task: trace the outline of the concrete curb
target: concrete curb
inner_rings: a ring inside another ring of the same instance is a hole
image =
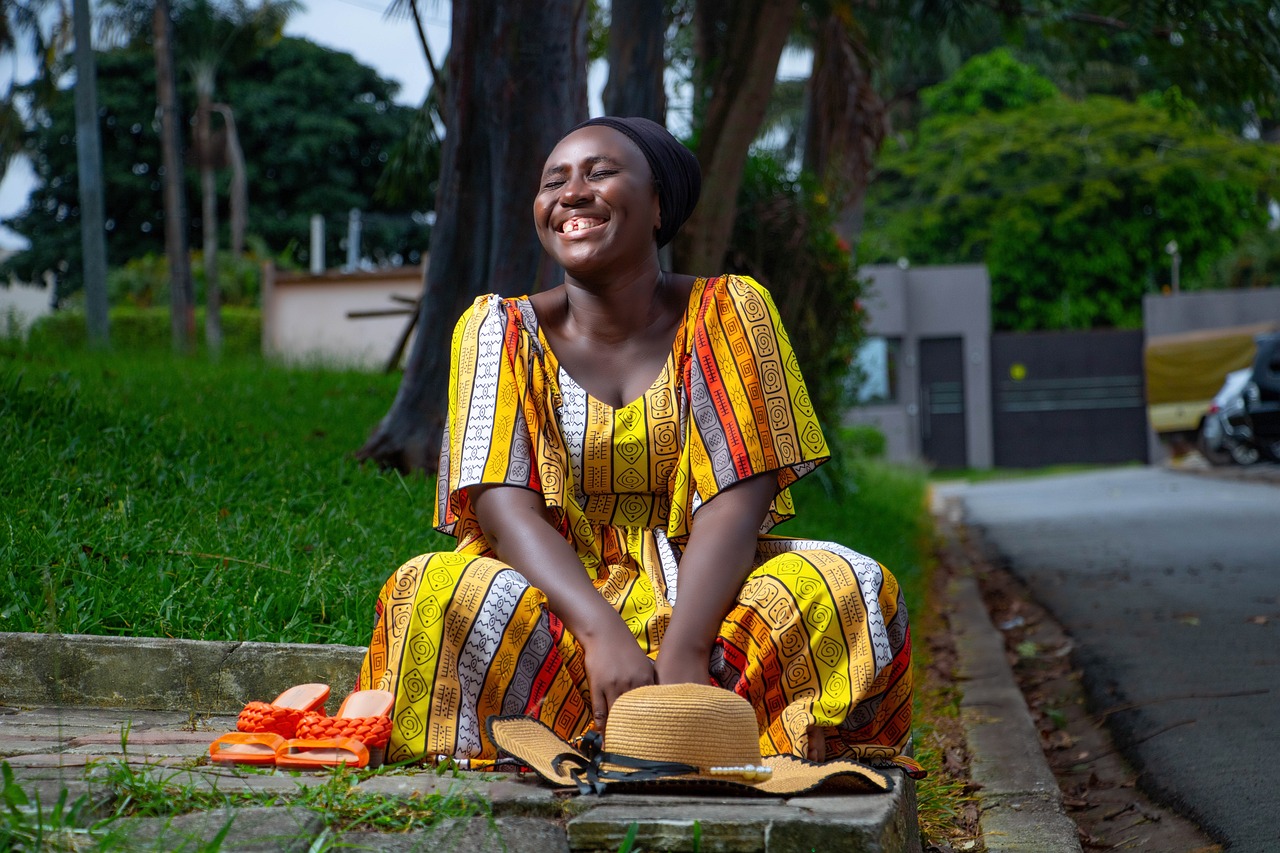
[[[967,571],[952,580],[947,594],[951,604],[950,623],[958,657],[958,678],[962,695],[961,717],[972,758],[970,767],[980,811],[979,824],[988,853],[1082,853],[1076,824],[1065,812],[1059,787],[1045,757],[1032,717],[1006,658],[1003,640],[989,618],[975,578]],[[963,512],[962,501],[955,496],[943,498],[938,527],[957,548],[958,524]]]
[[[308,682],[332,684],[335,692],[344,695],[356,680],[364,648],[332,645],[215,642],[169,639],[21,633],[0,633],[0,702],[23,706],[67,706],[237,714],[248,700],[269,701],[290,685]]]

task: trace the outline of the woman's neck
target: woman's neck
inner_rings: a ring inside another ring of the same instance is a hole
[[[611,345],[632,339],[664,320],[668,314],[666,276],[662,271],[655,256],[652,260],[604,280],[566,275],[563,297],[565,332],[571,335],[579,335],[601,344]]]

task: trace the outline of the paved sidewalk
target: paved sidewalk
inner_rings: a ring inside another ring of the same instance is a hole
[[[374,774],[295,773],[214,766],[202,760],[213,737],[235,728],[233,708],[204,708],[213,691],[181,710],[138,710],[139,697],[180,695],[150,683],[135,665],[132,680],[110,691],[119,708],[87,707],[70,701],[83,689],[102,702],[104,675],[97,663],[145,658],[166,684],[180,683],[190,675],[183,668],[239,659],[246,645],[88,637],[0,634],[0,695],[9,707],[0,708],[0,758],[10,764],[18,784],[47,810],[65,789],[70,799],[87,798],[80,825],[108,816],[130,791],[128,774],[138,774],[138,790],[160,790],[162,801],[204,793],[214,800],[239,799],[235,806],[165,818],[132,817],[109,822],[98,849],[147,850],[201,849],[224,833],[220,849],[227,851],[328,849],[505,851],[520,853],[619,851],[635,826],[636,849],[788,853],[818,850],[857,853],[919,853],[914,784],[894,771],[895,790],[885,794],[829,794],[788,799],[653,795],[568,796],[541,785],[530,775],[439,773],[432,769],[384,770]],[[365,808],[382,811],[433,805],[439,809],[480,803],[478,816],[447,819],[428,830],[409,832],[335,831],[340,800],[370,798]],[[290,678],[267,686],[238,682],[250,695],[236,697],[233,689],[216,701],[237,707],[250,698],[272,698],[280,684],[320,680],[315,671],[327,672],[335,685],[352,683],[359,650],[312,646],[310,656],[255,644],[255,651],[293,661]],[[55,707],[33,703],[56,686],[63,703]],[[229,683],[223,672],[203,671],[205,684]],[[33,670],[66,674],[52,682],[29,676]],[[245,801],[253,793],[261,803]]]

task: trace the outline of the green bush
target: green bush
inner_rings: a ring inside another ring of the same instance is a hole
[[[868,425],[856,425],[840,428],[836,435],[836,441],[842,454],[849,456],[867,459],[882,459],[886,451],[886,439],[883,433],[875,427]]]
[[[164,306],[168,304],[170,279],[168,262],[165,256],[151,253],[142,257],[133,259],[109,272],[107,280],[109,302],[113,305],[129,305],[142,308]],[[228,252],[219,252],[218,257],[222,304],[226,306],[256,306],[260,302],[262,255],[252,252],[234,260]],[[202,253],[192,254],[191,265],[193,288],[197,302],[206,302],[206,281]]]
[[[1182,281],[1189,290],[1208,277],[1215,263],[1233,250],[1242,236],[1261,227],[1268,217],[1265,200],[1280,191],[1280,148],[1216,127],[1175,89],[1132,103],[1099,95],[1077,101],[1063,96],[1035,99],[1034,75],[1024,74],[1003,73],[982,77],[993,86],[1002,81],[1014,90],[1007,98],[986,97],[982,104],[1029,103],[1019,108],[966,114],[956,98],[926,90],[921,99],[943,103],[950,112],[927,116],[910,148],[885,150],[866,201],[867,217],[859,257],[862,262],[893,262],[906,256],[913,264],[985,263],[990,269],[994,326],[1001,331],[1141,326],[1143,296],[1170,282],[1171,260],[1165,246],[1175,240],[1180,251]]]
[[[169,310],[164,308],[115,307],[109,311],[110,340],[113,348],[130,351],[167,350],[172,348]],[[33,325],[29,337],[31,347],[37,349],[78,349],[87,343],[86,318],[81,310],[62,310],[42,318]],[[232,355],[247,355],[261,352],[261,311],[256,308],[228,306],[221,311],[223,330],[223,352]],[[197,349],[204,348],[204,308],[196,308],[196,337]]]
[[[864,285],[858,276],[849,245],[833,230],[837,214],[819,185],[808,173],[791,179],[778,162],[768,156],[752,155],[745,169],[726,271],[750,275],[769,288],[788,333],[820,420],[826,425],[837,423],[852,358],[863,337],[863,316],[857,301]]]

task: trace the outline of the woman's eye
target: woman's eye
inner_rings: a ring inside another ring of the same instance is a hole
[[[589,177],[596,180],[606,178],[616,174],[616,170],[598,170],[591,173]]]

